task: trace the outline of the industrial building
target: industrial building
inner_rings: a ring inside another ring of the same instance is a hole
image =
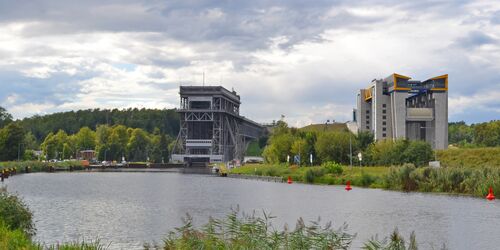
[[[171,157],[173,162],[180,162],[190,165],[205,165],[209,163],[220,163],[235,160],[242,162],[248,145],[251,141],[259,138],[265,131],[263,126],[244,117],[239,114],[239,110],[241,102],[240,97],[235,91],[230,91],[220,86],[180,86],[180,107],[177,111],[180,115],[180,129],[173,152]]]
[[[357,95],[357,106],[353,114],[354,126],[350,126],[350,130],[365,131],[373,132],[375,140],[405,138],[411,140],[424,140],[431,144],[434,149],[446,149],[448,144],[448,75],[442,75],[423,81],[413,80],[409,77],[397,74],[393,74],[384,79],[374,79],[367,89],[361,89]]]

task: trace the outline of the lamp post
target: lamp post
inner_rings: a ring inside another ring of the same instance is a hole
[[[353,165],[352,156],[352,134],[349,130],[349,136],[350,148],[350,152],[349,156],[350,160],[350,165],[351,169]]]

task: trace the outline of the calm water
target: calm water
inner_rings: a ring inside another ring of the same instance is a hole
[[[239,205],[241,210],[248,212],[265,210],[278,217],[273,224],[281,227],[285,223],[294,226],[297,218],[302,217],[307,221],[315,220],[320,216],[323,222],[332,221],[339,228],[345,221],[349,226],[349,232],[358,234],[353,248],[359,248],[361,244],[375,234],[386,237],[396,227],[407,238],[413,229],[416,233],[420,249],[439,249],[444,242],[451,249],[500,249],[500,204],[499,200],[492,202],[475,198],[413,193],[406,193],[356,188],[350,192],[343,191],[343,187],[275,183],[179,173],[38,173],[26,175],[19,175],[4,182],[10,192],[15,192],[22,196],[34,213],[37,230],[37,240],[48,243],[99,238],[111,245],[111,249],[140,249],[144,242],[160,242],[169,230],[181,225],[181,218],[187,213],[191,214],[197,224],[205,223],[208,216],[221,217],[227,214],[231,208]]]

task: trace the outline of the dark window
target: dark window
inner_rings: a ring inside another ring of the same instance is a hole
[[[386,119],[386,118],[385,114],[383,117],[382,115],[382,119]]]
[[[386,108],[386,104],[382,104],[382,107],[385,108]]]
[[[386,114],[386,110],[385,109],[381,111],[383,112],[381,113]]]
[[[386,137],[386,134],[384,133],[383,132],[382,137]]]
[[[370,115],[369,117],[367,114],[366,119],[370,119]]]
[[[370,124],[370,121],[366,121],[366,124]]]
[[[369,126],[366,126],[366,129],[369,129]]]
[[[386,125],[386,122],[384,121],[383,120],[382,125]]]
[[[207,101],[191,101],[190,104],[190,109],[210,109],[210,106],[211,102]]]
[[[385,127],[381,130],[386,131],[386,128]]]
[[[371,112],[368,110],[366,110],[366,114],[369,114]]]

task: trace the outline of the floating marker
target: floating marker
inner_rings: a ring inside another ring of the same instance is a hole
[[[486,195],[486,199],[490,200],[490,201],[495,199],[495,196],[494,196],[492,187],[490,187],[489,190],[489,192],[487,196]]]
[[[347,181],[346,185],[345,190],[348,191],[352,190],[351,186],[351,182],[349,181]]]
[[[293,183],[291,178],[289,175],[287,182],[288,184],[292,184]]]

